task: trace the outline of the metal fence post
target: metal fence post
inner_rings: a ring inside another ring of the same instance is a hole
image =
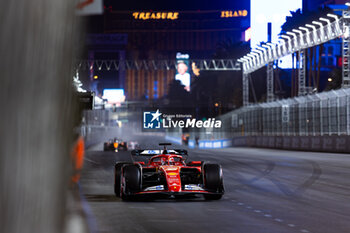
[[[342,59],[343,63],[342,78],[342,87],[350,87],[350,67],[349,60],[350,56],[349,52],[350,36],[350,12],[348,11],[343,11],[343,28],[342,47]]]
[[[306,62],[305,55],[305,51],[304,49],[299,51],[299,64],[298,75],[299,73],[298,82],[298,96],[302,96],[306,94],[306,90],[305,73],[305,66]]]
[[[251,74],[245,73],[243,72],[242,82],[243,88],[242,93],[243,91],[243,106],[248,106],[249,104],[249,75]]]
[[[273,62],[269,62],[267,65],[267,102],[270,102],[274,100],[274,77]]]

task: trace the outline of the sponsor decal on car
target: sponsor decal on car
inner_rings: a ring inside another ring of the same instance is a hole
[[[175,172],[169,172],[171,173],[166,173],[170,176],[177,176],[179,174]]]
[[[184,189],[187,190],[205,190],[203,188],[198,185],[192,184],[189,184],[185,185]]]
[[[157,185],[159,186],[154,186],[148,187],[143,191],[153,191],[164,190],[164,185]]]

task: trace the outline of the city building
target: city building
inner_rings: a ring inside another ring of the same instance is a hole
[[[125,60],[162,60],[175,61],[177,53],[187,54],[192,59],[208,59],[212,58],[219,44],[230,39],[233,43],[246,40],[244,33],[250,26],[249,1],[239,8],[223,10],[192,11],[113,11],[106,9],[104,16],[104,34],[101,34],[101,38],[111,36],[120,37],[124,38],[122,46],[122,51],[119,47],[110,52],[99,46],[89,46],[89,58],[104,57]],[[160,98],[167,94],[169,83],[175,79],[176,69],[139,69],[135,68],[122,70],[111,74],[103,74],[108,77],[113,87],[125,89],[126,100],[133,100],[156,99]],[[102,71],[95,70],[89,73],[91,77]],[[110,44],[106,43],[104,47],[109,48]]]

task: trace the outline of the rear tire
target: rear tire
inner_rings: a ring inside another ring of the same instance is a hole
[[[221,199],[222,196],[224,191],[223,184],[223,178],[222,169],[220,165],[216,164],[204,164],[203,169],[204,186],[206,190],[218,194],[205,194],[204,196],[206,200],[217,200]]]
[[[139,192],[141,189],[141,171],[139,166],[137,165],[126,165],[122,167],[123,181],[123,185],[122,189],[120,193],[122,199],[125,200],[130,200],[133,196],[133,194]]]

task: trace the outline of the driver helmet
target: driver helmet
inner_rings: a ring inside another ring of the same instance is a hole
[[[161,159],[161,163],[162,165],[166,165],[167,163],[167,162],[166,158],[162,157]]]
[[[169,160],[169,164],[171,165],[175,165],[175,161],[173,157],[170,157]]]

